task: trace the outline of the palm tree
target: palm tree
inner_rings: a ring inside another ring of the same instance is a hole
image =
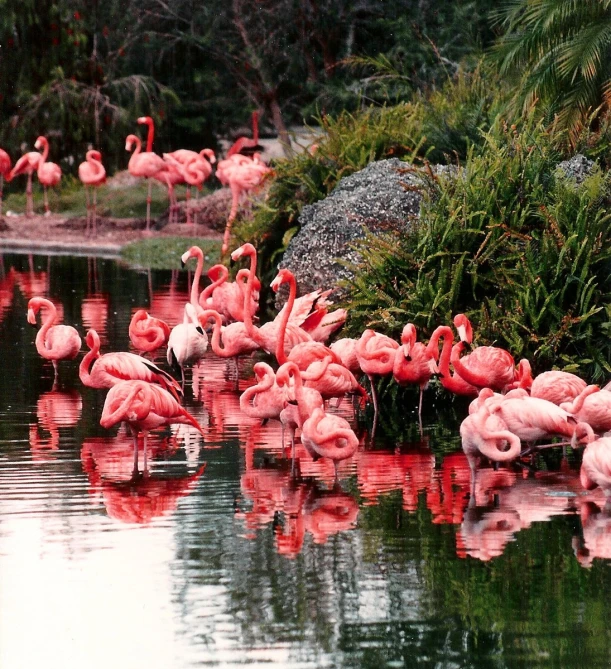
[[[566,128],[573,138],[592,110],[608,111],[611,106],[611,0],[510,0],[496,14],[497,22],[506,30],[495,47],[494,54],[500,65],[501,73],[515,76],[516,92],[514,98],[514,106],[526,108],[536,103],[545,105],[547,112],[555,115],[560,126]]]

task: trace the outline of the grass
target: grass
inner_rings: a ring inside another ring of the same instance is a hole
[[[181,269],[181,256],[190,246],[197,245],[202,249],[206,265],[211,265],[220,262],[221,241],[212,240],[195,237],[164,237],[144,240],[126,245],[121,251],[121,258],[131,266],[155,269]]]

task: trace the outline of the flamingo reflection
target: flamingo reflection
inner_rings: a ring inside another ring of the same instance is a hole
[[[584,500],[580,505],[580,515],[583,538],[574,537],[573,546],[577,560],[583,567],[590,568],[595,558],[606,559],[611,559],[611,502],[605,502],[602,493],[598,501]]]
[[[80,419],[82,412],[82,397],[76,390],[68,391],[51,390],[41,395],[38,400],[36,410],[37,422],[29,425],[29,442],[33,460],[47,460],[50,452],[58,450],[60,441],[59,428],[74,427]],[[41,436],[41,431],[47,432],[49,437]]]

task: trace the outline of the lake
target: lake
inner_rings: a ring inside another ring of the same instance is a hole
[[[241,361],[239,389],[235,389],[232,366],[209,353],[188,378],[185,404],[204,428],[205,438],[184,425],[154,433],[149,440],[150,475],[132,476],[132,441],[125,429],[104,430],[99,424],[105,392],[84,387],[78,379],[78,360],[60,363],[58,385],[53,388],[53,367],[38,356],[34,347],[35,330],[26,323],[27,299],[38,294],[62,304],[63,323],[75,325],[83,337],[90,326],[100,333],[103,351],[129,350],[128,324],[134,309],[142,307],[173,325],[181,321],[187,294],[187,273],[133,271],[112,260],[4,254],[0,268],[0,650],[0,667],[175,669],[212,666],[343,667],[609,667],[611,642],[607,618],[611,579],[611,518],[598,491],[586,494],[579,484],[579,453],[544,452],[531,463],[480,471],[472,495],[469,469],[460,447],[459,426],[468,405],[432,388],[426,391],[422,435],[417,424],[417,390],[398,393],[389,383],[373,443],[371,411],[357,413],[349,399],[330,410],[347,418],[362,442],[354,457],[340,465],[338,485],[330,461],[313,462],[298,443],[295,473],[275,420],[262,424],[240,413],[239,395],[252,381],[253,360]]]

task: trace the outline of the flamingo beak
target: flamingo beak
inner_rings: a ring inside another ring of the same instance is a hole
[[[235,261],[236,260],[240,258],[243,254],[242,246],[235,250],[231,253],[231,259]]]
[[[27,318],[28,323],[33,326],[37,326],[36,320],[36,316],[33,310],[34,309],[28,309]]]
[[[457,327],[457,330],[461,341],[466,342],[467,342],[468,337],[467,339],[466,327],[463,325]]]
[[[439,372],[439,368],[436,362],[432,357],[428,362],[429,368],[431,372],[431,374],[440,374]]]

